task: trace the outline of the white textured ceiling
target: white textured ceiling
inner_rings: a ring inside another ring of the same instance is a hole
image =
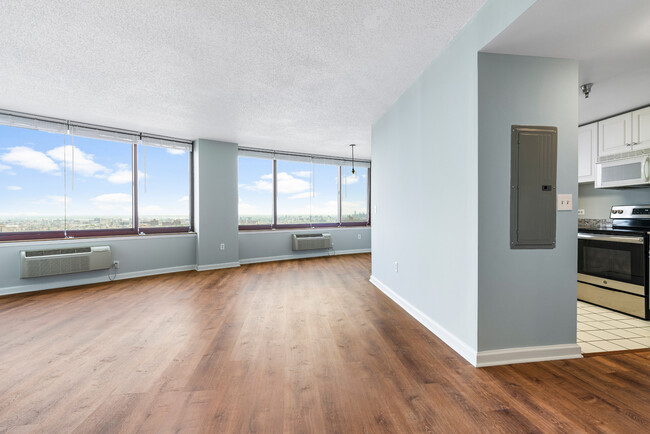
[[[358,157],[370,157],[370,126],[406,89],[486,0],[341,0],[325,1],[287,0],[183,1],[5,0],[0,3],[0,108],[189,139],[206,138],[235,142],[249,146],[347,156],[349,143],[357,143]]]
[[[488,52],[574,59],[579,61],[579,84],[594,82],[590,98],[579,97],[579,123],[585,123],[645,105],[650,104],[650,0],[539,0],[520,17],[482,50]]]

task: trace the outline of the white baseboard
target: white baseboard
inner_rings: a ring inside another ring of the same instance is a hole
[[[555,345],[513,348],[483,351],[479,351],[477,355],[477,367],[482,367],[500,365],[523,363],[544,361],[568,359],[582,358],[581,349],[579,345],[575,344],[564,344],[560,345]]]
[[[418,309],[377,279],[375,276],[370,276],[370,282],[395,302],[414,318],[423,325],[471,364],[476,366],[476,360],[477,354],[475,350]]]
[[[66,281],[51,282],[39,284],[22,285],[4,288],[0,289],[0,296],[30,292],[34,292],[68,287],[72,287],[90,284],[109,282],[107,275],[102,276],[96,276],[91,278],[70,280]],[[125,273],[117,273],[114,280],[120,280],[147,276],[185,271],[190,271],[195,269],[195,265],[180,266],[154,269]]]
[[[328,253],[323,253],[319,252],[313,253],[307,253],[291,255],[286,255],[265,257],[253,258],[240,259],[240,264],[247,264],[268,262],[298,259],[330,256],[352,254],[367,253],[371,252],[370,247],[365,249],[361,249],[345,250],[336,251],[331,255]]]
[[[238,261],[236,262],[232,262],[215,264],[203,265],[197,265],[195,268],[196,271],[205,271],[221,269],[238,267],[240,266],[240,262]]]

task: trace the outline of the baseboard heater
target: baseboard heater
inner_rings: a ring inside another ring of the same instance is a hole
[[[111,250],[110,246],[96,246],[92,247],[87,247],[41,250],[21,251],[21,278],[29,278],[56,275],[76,273],[110,268],[112,264]]]
[[[298,251],[320,249],[328,249],[333,247],[330,233],[314,233],[312,234],[292,234],[292,251]]]

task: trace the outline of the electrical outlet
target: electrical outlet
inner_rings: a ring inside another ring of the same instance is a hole
[[[573,208],[572,194],[558,194],[557,197],[557,210],[560,211],[571,211]]]
[[[361,234],[358,234],[358,238],[360,241],[361,238]]]
[[[221,251],[225,250],[225,243],[221,243],[220,246],[220,250],[223,250]]]
[[[396,260],[394,263],[394,269],[397,274],[398,271],[398,263]]]
[[[585,210],[583,209],[578,209],[578,215],[580,216],[584,216],[585,214]]]
[[[120,268],[119,265],[119,261],[113,261],[113,264],[112,265],[114,269],[118,269]]]

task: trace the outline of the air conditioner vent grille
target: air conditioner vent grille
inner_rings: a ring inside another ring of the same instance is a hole
[[[318,233],[316,234],[292,234],[292,250],[296,251],[333,248],[331,237],[331,234],[325,233]]]
[[[97,246],[93,247],[85,247],[41,250],[27,251],[21,251],[21,278],[29,278],[83,272],[110,268],[112,264],[112,258],[110,246]]]
[[[77,253],[91,253],[91,247],[84,247],[80,248],[55,249],[45,250],[26,251],[25,254],[26,257],[36,257],[54,255],[61,255]]]

